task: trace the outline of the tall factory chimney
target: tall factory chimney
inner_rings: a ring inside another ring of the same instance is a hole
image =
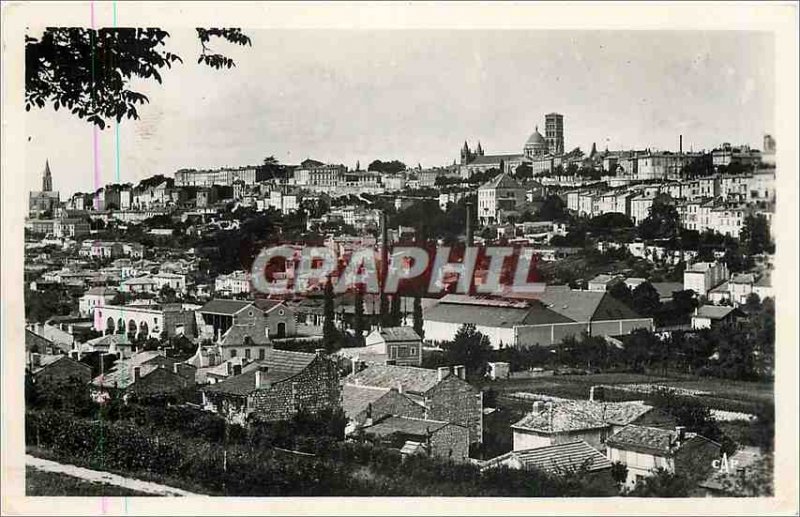
[[[385,324],[389,309],[389,305],[388,296],[385,290],[386,279],[388,275],[388,223],[386,214],[383,210],[380,217],[381,229],[380,244],[381,248],[380,255],[380,270],[379,274],[380,280],[380,316],[379,320],[381,329]]]
[[[472,217],[473,219],[472,210],[472,203],[467,202],[466,205],[466,246],[469,247],[473,246],[473,234]]]
[[[683,155],[682,154],[682,133],[679,137],[679,154]]]

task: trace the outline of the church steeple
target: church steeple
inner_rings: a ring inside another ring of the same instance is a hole
[[[52,180],[51,173],[49,165],[49,158],[46,162],[45,169],[43,175],[43,186],[42,190],[45,192],[52,192]]]
[[[484,156],[484,152],[481,145],[481,144],[479,140],[476,152],[478,156]]]

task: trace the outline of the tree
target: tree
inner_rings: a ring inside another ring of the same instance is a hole
[[[177,298],[176,291],[170,285],[166,284],[161,288],[160,293],[159,293],[162,299],[165,303],[174,303]]]
[[[159,28],[108,28],[98,29],[67,27],[49,27],[37,38],[26,36],[26,88],[25,93],[26,109],[43,108],[49,104],[56,110],[62,107],[81,119],[85,119],[103,129],[110,120],[121,121],[124,117],[138,119],[137,105],[149,102],[148,96],[128,88],[134,80],[153,80],[162,83],[161,71],[177,62],[182,62],[183,58],[163,48],[170,34]],[[210,50],[208,44],[212,38],[219,38],[238,45],[251,45],[251,40],[237,28],[196,28],[197,34],[202,49],[197,61],[216,69],[235,67],[233,60]]]
[[[401,298],[399,294],[392,295],[391,301],[389,318],[391,326],[400,326],[402,322],[401,305]]]
[[[328,353],[335,351],[339,340],[338,331],[335,326],[334,320],[335,316],[334,311],[334,306],[333,283],[329,276],[324,289],[324,300],[323,343],[324,347]]]
[[[362,337],[365,329],[364,312],[364,302],[362,290],[358,288],[355,293],[354,308],[354,330],[357,337]]]
[[[406,165],[402,162],[398,160],[393,160],[385,162],[379,160],[375,160],[368,165],[368,171],[380,172],[381,173],[393,174],[401,172],[406,170]]]
[[[515,174],[517,179],[523,180],[531,178],[533,174],[532,169],[530,165],[526,163],[521,163],[516,169]]]
[[[611,477],[619,490],[625,482],[627,478],[628,473],[628,469],[626,465],[619,461],[615,461],[617,462],[612,463],[611,470]]]
[[[551,193],[544,201],[537,214],[539,220],[548,221],[562,221],[568,218],[566,210],[566,202],[559,196]]]
[[[649,214],[639,225],[639,235],[644,239],[667,238],[672,238],[678,234],[680,223],[679,215],[677,210],[671,202],[671,199],[667,194],[655,196]]]
[[[415,332],[422,338],[424,338],[423,317],[421,299],[419,296],[415,296],[413,304],[413,327]]]
[[[697,433],[706,438],[723,444],[723,449],[730,445],[722,442],[726,438],[723,434],[709,407],[696,398],[677,395],[673,390],[661,388],[651,393],[649,400],[651,404],[673,418],[678,426],[684,426],[687,431]]]
[[[765,252],[774,253],[774,244],[771,239],[769,225],[769,223],[763,214],[747,215],[741,228],[739,238],[746,253],[750,255],[754,255],[761,254]]]
[[[661,308],[660,296],[657,290],[648,282],[643,282],[636,287],[632,293],[632,303],[634,308],[641,314],[645,316],[652,316]]]
[[[625,282],[616,282],[610,287],[608,291],[611,296],[621,302],[628,306],[632,306],[632,298],[631,291]]]
[[[460,327],[452,341],[442,344],[446,360],[449,364],[458,365],[464,365],[466,370],[467,375],[481,377],[485,374],[491,354],[492,350],[488,337],[477,331],[475,324],[467,323]]]
[[[663,468],[659,467],[653,474],[644,478],[637,482],[635,486],[627,495],[638,497],[689,497],[692,486],[691,482],[685,477],[668,471]]]

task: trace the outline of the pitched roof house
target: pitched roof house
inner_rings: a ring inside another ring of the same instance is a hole
[[[612,464],[602,453],[582,440],[574,441],[526,450],[511,451],[492,459],[488,460],[481,465],[481,470],[505,466],[516,469],[535,469],[554,474],[567,475],[584,467],[590,472],[610,470]]]
[[[631,487],[660,468],[673,473],[684,474],[697,481],[704,479],[711,469],[713,460],[720,458],[720,444],[695,433],[687,433],[683,428],[667,429],[634,425],[627,425],[607,440],[607,457],[612,462],[619,461],[627,466],[628,474],[625,485]]]
[[[243,372],[201,389],[204,408],[221,414],[231,422],[245,423],[250,416],[265,420],[280,420],[289,418],[302,409],[314,412],[324,409],[335,409],[341,406],[341,391],[336,364],[320,350],[315,354],[269,349],[263,360],[258,360],[241,367]]]
[[[424,418],[454,423],[465,426],[469,429],[470,443],[483,442],[483,394],[464,380],[465,371],[463,366],[445,367],[434,370],[408,366],[388,365],[375,364],[344,378],[344,385],[390,389],[394,388],[425,409]]]
[[[622,427],[638,420],[650,411],[652,407],[636,401],[626,402],[610,402],[587,400],[553,399],[546,401],[535,401],[531,412],[512,425],[514,450],[524,450],[581,440],[600,450],[604,449],[607,438]]]
[[[417,453],[426,453],[430,455],[455,461],[466,461],[469,456],[469,433],[466,427],[451,422],[407,417],[390,416],[370,426],[362,428],[364,435],[376,437],[384,444],[412,454]]]

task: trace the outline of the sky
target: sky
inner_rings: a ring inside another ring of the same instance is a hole
[[[35,109],[26,114],[26,190],[40,190],[45,159],[49,159],[55,189],[64,196],[96,189],[95,167],[101,183],[135,182],[155,174],[171,175],[180,168],[209,168],[258,164],[271,154],[284,163],[296,164],[309,157],[326,162],[365,167],[370,161],[399,159],[410,166],[428,167],[453,163],[466,139],[474,147],[479,140],[486,154],[519,152],[536,126],[544,133],[544,116],[553,111],[564,115],[565,148],[627,149],[677,150],[680,133],[686,150],[710,149],[724,142],[761,148],[764,134],[773,132],[775,99],[773,39],[771,33],[747,31],[337,30],[323,29],[243,30],[252,38],[252,48],[218,43],[211,48],[236,60],[237,68],[219,71],[195,63],[200,46],[193,30],[173,29],[166,48],[182,56],[185,62],[163,72],[164,83],[136,82],[131,87],[147,95],[151,101],[139,109],[140,121],[125,120],[118,126],[99,131],[97,161],[93,148],[93,127],[61,110]]]

